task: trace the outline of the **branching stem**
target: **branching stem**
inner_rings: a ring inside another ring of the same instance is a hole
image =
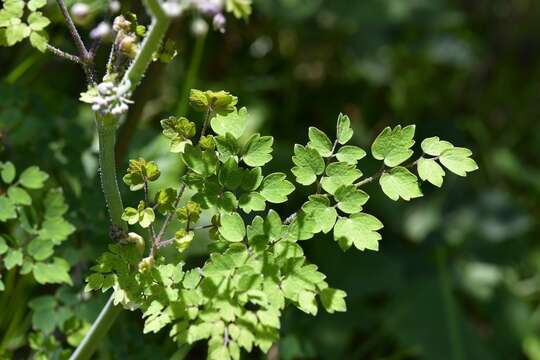
[[[81,59],[77,56],[66,52],[55,47],[49,44],[47,44],[47,50],[55,55],[63,58],[76,63],[78,64],[82,64],[82,63]]]

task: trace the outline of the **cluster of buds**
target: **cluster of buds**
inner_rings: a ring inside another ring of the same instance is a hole
[[[113,24],[113,29],[116,33],[115,45],[123,54],[130,58],[134,58],[138,52],[139,40],[138,34],[134,31],[134,27],[132,21],[127,20],[124,16],[120,15],[115,18]],[[135,28],[137,27],[135,24]]]
[[[102,115],[111,114],[115,116],[119,116],[127,112],[129,104],[133,103],[129,98],[131,85],[129,81],[124,82],[117,85],[110,81],[104,81],[97,86],[97,94],[93,99],[92,110],[101,114]]]
[[[198,12],[204,16],[212,18],[212,22],[214,29],[219,31],[224,34],[225,31],[226,19],[223,13],[224,5],[224,0],[191,0],[191,4]]]

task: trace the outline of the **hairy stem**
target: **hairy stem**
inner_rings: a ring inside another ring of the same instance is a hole
[[[47,44],[47,50],[53,54],[73,62],[80,64],[82,64],[82,63],[81,59],[77,56],[71,54],[57,48],[49,44]]]
[[[123,208],[122,199],[120,194],[116,177],[115,152],[115,144],[118,119],[110,115],[102,117],[96,114],[96,119],[99,137],[100,168],[102,185],[112,224],[127,230],[127,226],[121,219]],[[168,27],[170,21],[164,13],[158,0],[146,0],[145,5],[152,17],[152,26],[137,56],[125,76],[130,80],[132,89],[136,87],[152,59],[153,53],[158,49]],[[70,358],[70,360],[85,360],[90,358],[97,348],[103,338],[109,330],[122,308],[114,305],[111,296],[81,343]],[[71,20],[62,0],[57,0],[69,25]],[[70,26],[73,36],[74,25]]]
[[[131,84],[131,89],[134,90],[141,80],[147,68],[152,61],[154,53],[159,50],[162,41],[170,24],[170,20],[163,10],[158,0],[146,0],[145,3],[147,9],[152,16],[152,22],[148,34],[143,41],[139,52],[124,76],[124,81],[129,80]]]
[[[99,150],[100,172],[102,187],[107,205],[112,225],[117,226],[126,231],[128,226],[123,222],[121,218],[123,211],[123,204],[116,176],[115,147],[117,123],[117,119],[109,115],[103,117],[96,114],[96,124],[98,129],[99,143]]]

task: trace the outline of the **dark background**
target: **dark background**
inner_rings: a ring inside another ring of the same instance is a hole
[[[160,119],[176,113],[200,122],[199,114],[188,112],[185,95],[188,88],[227,90],[240,97],[239,104],[250,109],[252,130],[275,136],[274,158],[265,171],[290,169],[293,144],[307,142],[307,127],[315,126],[334,136],[338,112],[349,114],[355,131],[352,143],[368,150],[372,140],[384,126],[417,123],[417,141],[434,135],[472,149],[480,169],[464,179],[448,173],[442,191],[425,183],[424,197],[410,203],[389,201],[374,183],[367,188],[372,198],[365,208],[385,223],[379,252],[341,251],[331,237],[319,236],[303,244],[309,260],[319,265],[332,285],[347,291],[348,313],[310,317],[290,308],[285,314],[279,351],[280,359],[540,359],[540,245],[538,241],[540,205],[540,2],[532,0],[363,0],[255,0],[254,13],[248,23],[229,19],[226,35],[211,31],[205,39],[191,34],[191,17],[174,23],[168,36],[176,40],[180,52],[170,65],[154,64],[135,95],[138,104],[132,107],[119,136],[118,158],[122,172],[128,159],[140,156],[158,161],[165,175],[161,181],[170,182],[183,170],[177,156],[167,153],[166,142],[158,138]],[[0,130],[5,150],[0,156],[21,165],[39,164],[64,188],[70,207],[69,217],[78,230],[61,250],[74,266],[74,280],[80,289],[88,267],[108,243],[108,223],[97,177],[96,141],[91,109],[76,100],[84,89],[84,76],[78,67],[24,45],[0,50]],[[103,358],[167,359],[176,351],[166,332],[142,337],[140,313],[123,313],[100,352]],[[47,11],[57,20],[49,30],[52,44],[75,52],[54,6]],[[300,187],[290,201],[278,208],[283,217],[300,207],[310,189]],[[95,297],[80,304],[79,317],[92,320],[105,298]],[[363,173],[371,175],[379,165],[369,156],[361,162]],[[193,348],[187,358],[196,359],[206,356],[203,344]],[[86,34],[100,18],[98,10],[95,18],[80,26]],[[99,51],[99,64],[105,63],[108,45]],[[204,255],[203,245],[193,250],[194,259]],[[56,291],[37,287],[28,290],[34,294]]]

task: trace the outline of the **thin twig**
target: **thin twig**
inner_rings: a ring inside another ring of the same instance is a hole
[[[83,64],[82,63],[81,59],[77,56],[66,52],[59,49],[49,44],[47,44],[47,50],[55,55],[79,64]]]
[[[89,60],[89,54],[84,44],[74,23],[65,4],[64,0],[55,0],[60,8],[64,18],[67,24],[71,35],[79,52],[82,61],[86,64]]]
[[[174,213],[174,211],[170,211],[165,220],[156,238],[156,245],[157,243],[159,248],[160,246],[161,240],[166,230],[166,229],[172,220],[172,217]],[[176,209],[181,198],[187,186],[184,182],[178,191],[173,207]]]

